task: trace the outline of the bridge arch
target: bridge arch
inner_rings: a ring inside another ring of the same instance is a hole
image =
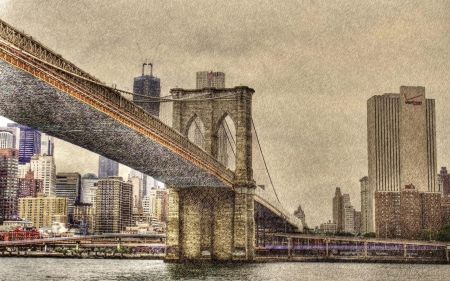
[[[212,146],[214,149],[212,155],[215,155],[217,160],[221,163],[227,168],[234,171],[236,167],[236,128],[235,124],[233,120],[228,112],[224,112],[219,120],[214,125],[212,141]]]
[[[188,123],[188,125],[185,130],[184,135],[186,135],[190,141],[191,141],[202,149],[206,150],[205,128],[204,124],[197,114],[193,114],[193,115]]]

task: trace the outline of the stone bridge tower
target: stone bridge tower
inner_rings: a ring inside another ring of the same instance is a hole
[[[235,127],[235,174],[232,188],[215,188],[206,186],[192,187],[181,187],[173,186],[169,187],[169,212],[166,243],[166,261],[206,259],[217,260],[253,260],[255,228],[254,223],[254,197],[255,183],[253,179],[252,162],[252,134],[251,103],[254,90],[246,86],[222,89],[208,88],[192,90],[178,89],[172,89],[171,93],[174,98],[182,101],[173,101],[173,128],[189,138],[208,153],[218,159],[221,153],[220,127],[226,118],[232,121]],[[197,137],[191,134],[193,126],[197,131]]]

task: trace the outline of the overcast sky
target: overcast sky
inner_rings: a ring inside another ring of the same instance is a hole
[[[401,85],[426,87],[426,97],[436,99],[438,167],[450,165],[449,136],[450,105],[447,100],[450,92],[450,1],[272,1],[114,1],[26,1],[0,0],[0,18],[17,28],[24,31],[81,68],[108,84],[116,84],[119,88],[131,90],[134,77],[140,75],[142,62],[146,59],[153,63],[153,74],[161,78],[162,95],[167,95],[172,87],[195,88],[195,71],[209,70],[226,72],[226,87],[245,85],[255,89],[253,104],[253,117],[272,178],[282,203],[292,212],[300,203],[306,213],[307,222],[311,227],[332,219],[332,198],[336,187],[349,194],[355,209],[360,210],[360,194],[359,179],[367,175],[367,147],[366,102],[371,96],[391,92],[398,92]],[[74,153],[65,151],[66,145],[58,145],[57,149],[58,157],[58,170],[79,169],[79,173],[96,172],[96,164],[87,153],[77,153],[86,156],[69,167],[61,160],[61,154],[70,157]]]

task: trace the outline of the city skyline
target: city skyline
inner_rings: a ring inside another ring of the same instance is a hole
[[[228,87],[244,85],[254,88],[253,111],[254,120],[271,175],[281,202],[292,213],[300,203],[305,212],[309,226],[316,226],[332,218],[330,201],[337,186],[349,193],[356,210],[360,210],[360,179],[367,175],[366,103],[370,96],[399,91],[400,86],[424,86],[428,97],[436,100],[437,138],[437,167],[450,166],[450,157],[447,122],[450,118],[450,111],[444,100],[449,91],[448,26],[448,4],[412,2],[406,4],[386,3],[316,3],[312,1],[266,4],[258,6],[231,1],[197,9],[198,3],[185,4],[184,11],[179,7],[153,5],[153,10],[136,2],[116,2],[94,9],[89,2],[81,2],[76,5],[58,3],[53,5],[2,0],[0,4],[0,18],[32,36],[91,74],[108,84],[115,84],[122,89],[132,89],[132,78],[140,74],[140,64],[146,56],[158,66],[158,75],[162,82],[162,96],[167,95],[171,87],[195,88],[195,71],[212,69],[226,73]],[[83,151],[72,170],[88,168],[91,156]],[[73,147],[63,152],[55,139],[55,154],[71,158]],[[153,17],[144,17],[132,11],[156,11]],[[202,19],[194,24],[187,15]],[[164,32],[167,28],[174,32]]]

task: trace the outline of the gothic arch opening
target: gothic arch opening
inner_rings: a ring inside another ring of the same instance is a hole
[[[226,115],[218,125],[217,136],[217,153],[218,161],[231,170],[234,171],[236,166],[236,128],[234,123],[230,116]]]
[[[202,149],[205,150],[206,145],[205,138],[205,128],[204,124],[198,116],[194,116],[194,117],[189,127],[187,135],[189,140],[191,141]]]

